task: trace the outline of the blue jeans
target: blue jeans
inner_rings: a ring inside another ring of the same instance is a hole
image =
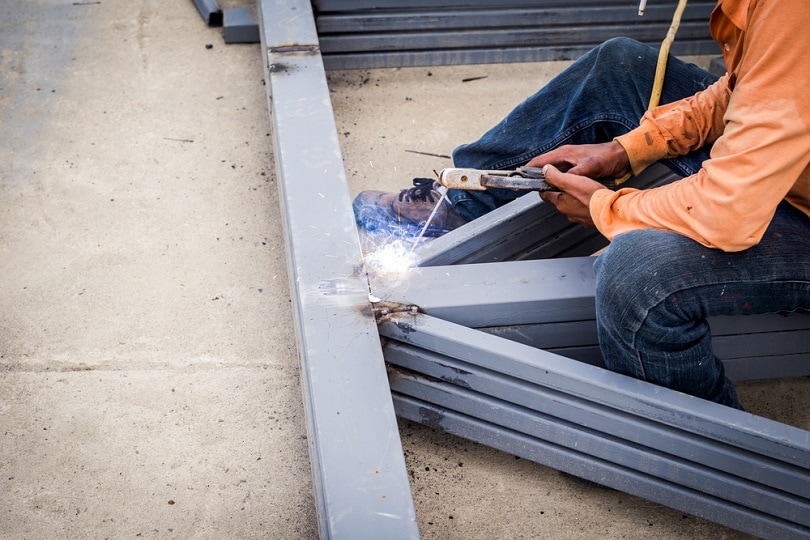
[[[760,243],[742,252],[729,253],[707,248],[687,238],[671,232],[650,229],[634,231],[617,236],[606,251],[596,260],[597,287],[596,291],[597,321],[600,347],[607,366],[611,370],[737,408],[742,408],[732,384],[725,376],[723,364],[713,353],[710,328],[706,320],[709,316],[806,311],[810,306],[810,218],[783,201]]]
[[[563,145],[605,142],[636,127],[647,108],[652,88],[658,54],[656,49],[627,38],[616,38],[606,42],[580,58],[535,94],[520,104],[501,121],[475,142],[458,147],[453,153],[454,166],[487,170],[510,169],[523,165],[536,156]],[[660,103],[668,103],[694,94],[716,81],[717,77],[692,64],[670,56]],[[449,189],[448,198],[456,211],[465,219],[472,220],[514,199],[521,193],[510,190],[464,191]],[[663,162],[672,170],[684,176],[694,174],[709,155],[708,149],[701,149],[685,156]]]
[[[707,316],[801,311],[810,308],[810,218],[783,202],[760,244],[740,253],[729,253],[707,248],[679,234],[657,230],[639,230],[617,236],[595,265],[597,277],[596,312],[600,348],[608,369],[739,409],[741,405],[719,359],[714,355]],[[535,95],[526,100],[476,142],[459,147],[454,153],[455,166],[485,169],[505,169],[520,166],[533,157],[561,145],[607,141],[635,127],[647,107],[658,51],[634,41],[621,38],[609,41],[579,59]],[[715,81],[716,77],[694,66],[670,57],[662,97],[662,104],[691,95]],[[516,192],[503,190],[482,192],[450,190],[448,196],[461,216],[471,220],[513,199]],[[708,149],[703,149],[664,163],[680,175],[694,174],[708,157]]]

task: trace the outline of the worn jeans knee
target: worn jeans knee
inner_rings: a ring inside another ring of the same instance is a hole
[[[606,252],[596,260],[596,312],[600,348],[608,369],[734,407],[741,407],[731,382],[726,378],[723,363],[714,355],[709,317],[721,315],[737,315],[803,311],[810,305],[810,219],[786,203],[782,203],[759,244],[741,252],[729,253],[707,248],[692,240],[671,232],[649,229],[629,232],[616,237]]]

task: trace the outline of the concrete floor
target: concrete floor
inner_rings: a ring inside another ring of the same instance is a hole
[[[270,136],[259,45],[223,45],[220,30],[206,28],[192,2],[26,0],[0,14],[0,397],[0,538],[315,538],[317,533]],[[539,538],[744,538],[729,529],[617,492],[585,485],[543,467],[403,420],[401,431],[422,537],[444,539]],[[444,154],[476,136],[562,65],[534,64],[522,66],[463,66],[454,68],[336,72],[329,75],[352,191],[383,185],[393,190],[448,163],[405,150]],[[740,393],[750,411],[809,429],[810,379],[741,384]],[[462,84],[470,75],[488,78]]]

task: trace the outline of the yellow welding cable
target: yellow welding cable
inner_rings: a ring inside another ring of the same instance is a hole
[[[680,24],[682,16],[687,4],[687,0],[679,0],[670,27],[666,36],[661,45],[658,56],[655,75],[648,110],[652,109],[658,106],[660,101],[668,58],[671,47]],[[629,173],[616,181],[616,185],[620,185],[629,179],[633,173]]]

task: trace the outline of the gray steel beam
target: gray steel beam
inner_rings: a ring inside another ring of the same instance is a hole
[[[406,8],[417,9],[459,8],[464,9],[490,8],[497,7],[509,8],[526,7],[558,7],[562,5],[575,8],[589,5],[594,6],[622,5],[632,7],[633,3],[625,0],[579,0],[567,2],[561,2],[561,0],[508,0],[501,2],[494,0],[313,0],[313,4],[317,12],[330,11],[338,11],[398,9]],[[671,0],[667,0],[665,4],[673,8],[678,3]],[[636,10],[632,10],[632,14],[636,16]]]
[[[475,30],[487,28],[506,28],[566,26],[576,26],[584,24],[617,24],[661,22],[670,23],[674,6],[661,4],[649,5],[643,18],[638,18],[634,10],[625,3],[618,5],[603,5],[583,6],[577,9],[566,9],[530,6],[514,8],[507,7],[476,9],[465,8],[456,10],[417,9],[350,11],[341,11],[315,16],[319,34],[364,33],[418,31]],[[707,21],[716,2],[690,3],[683,15],[683,20]]]
[[[337,53],[325,54],[324,59],[325,66],[329,69],[362,69],[477,64],[514,63],[575,60],[602,42],[590,41],[578,44],[563,44],[555,46],[538,45],[530,47],[513,47],[509,48],[487,47],[467,49],[442,49],[407,51]],[[709,38],[693,40],[680,39],[671,46],[671,53],[678,56],[717,54],[719,51],[716,43]],[[655,47],[660,46],[660,39],[654,38],[643,42]],[[624,35],[619,31],[611,32],[609,37],[616,37]]]
[[[602,365],[596,333],[594,294],[595,290],[594,257],[569,258],[423,267],[391,275],[372,276],[373,292],[385,302],[418,306],[419,312],[469,327],[482,329],[491,334],[596,365]],[[799,314],[788,316],[766,314],[760,315],[710,318],[715,352],[726,364],[729,377],[735,380],[810,375],[810,316]]]
[[[657,47],[668,29],[676,2],[651,5],[644,18],[638,17],[634,7],[623,2],[607,2],[583,0],[562,4],[543,0],[529,0],[498,3],[490,1],[464,2],[411,2],[388,0],[368,2],[343,2],[315,1],[318,11],[317,23],[326,65],[329,69],[346,69],[461,64],[524,62],[574,59],[609,38],[621,36],[630,37]],[[709,34],[707,20],[714,3],[706,0],[689,4],[683,15],[678,37],[671,52],[679,55],[716,54],[719,50]]]
[[[209,26],[215,27],[222,26],[223,20],[223,14],[218,4],[218,0],[193,0],[204,21]]]
[[[395,392],[394,397],[397,415],[488,446],[563,471],[619,489],[625,486],[633,486],[623,490],[638,494],[647,499],[763,538],[806,539],[809,535],[804,528],[750,509],[736,507],[731,503],[638,473],[615,464],[532,438],[504,427],[498,423],[489,423],[442,407]]]
[[[593,28],[581,25],[565,27],[539,28],[505,28],[478,30],[446,30],[442,32],[423,32],[322,35],[320,39],[324,54],[337,54],[367,52],[470,49],[491,48],[495,49],[537,47],[588,45],[592,47],[608,39],[619,36],[631,37],[643,42],[658,43],[669,28],[668,22],[646,24],[641,26],[597,27]],[[678,31],[680,42],[706,37],[706,21],[703,21],[682,24]]]
[[[417,538],[419,534],[392,401],[388,387],[376,324],[369,308],[369,287],[366,278],[355,271],[361,255],[333,114],[310,4],[305,0],[259,0],[259,8],[263,58],[273,125],[274,156],[287,250],[294,319],[301,371],[316,508],[321,538]]]
[[[254,19],[252,12],[250,8],[228,8],[223,11],[223,36],[225,43],[229,44],[236,43],[256,43],[260,42],[260,34],[258,26]]]
[[[592,257],[442,266],[415,268],[392,276],[371,276],[374,295],[388,302],[418,306],[420,311],[435,317],[473,328],[587,320],[593,320],[595,308],[594,300],[595,280]]]
[[[381,334],[395,341],[386,346],[386,360],[398,368],[388,371],[399,415],[482,442],[568,472],[763,537],[805,537],[810,534],[810,442],[809,432],[639,381],[425,315],[389,319],[381,327]]]

